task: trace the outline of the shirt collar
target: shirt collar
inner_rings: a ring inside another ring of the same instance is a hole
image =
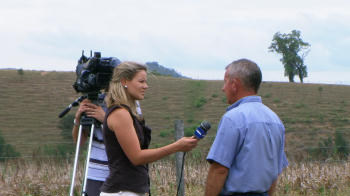
[[[262,103],[261,97],[259,96],[246,96],[248,97],[244,97],[240,99],[231,105],[225,110],[228,111],[232,109],[237,107],[242,104],[252,102],[258,102]]]

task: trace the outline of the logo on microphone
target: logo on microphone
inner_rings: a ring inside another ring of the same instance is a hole
[[[206,136],[207,132],[211,127],[210,123],[206,121],[203,121],[197,129],[195,130],[194,135],[197,139],[202,139]]]

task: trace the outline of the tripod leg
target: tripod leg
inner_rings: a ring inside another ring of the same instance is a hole
[[[86,191],[86,187],[88,171],[89,164],[91,151],[92,144],[93,138],[93,134],[95,130],[95,124],[92,124],[90,132],[89,145],[88,145],[86,161],[85,168],[84,178],[83,185],[82,195],[85,196],[87,196]]]
[[[75,180],[76,173],[78,160],[80,144],[81,140],[82,129],[82,125],[80,125],[78,135],[76,146],[75,156],[73,169],[72,174],[72,176],[70,188],[70,194],[68,195],[73,196],[73,192],[74,188]]]

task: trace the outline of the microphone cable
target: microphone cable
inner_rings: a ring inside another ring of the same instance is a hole
[[[177,192],[176,196],[178,196],[182,180],[183,176],[184,165],[186,152],[184,152],[182,159],[182,164],[181,168],[180,177],[178,185]]]
[[[202,121],[200,125],[195,131],[193,135],[197,140],[203,139],[206,136],[207,132],[211,127],[210,123],[206,121]],[[182,180],[183,176],[184,165],[186,152],[184,152],[182,159],[182,163],[181,168],[180,177],[177,190],[176,196],[178,196]]]

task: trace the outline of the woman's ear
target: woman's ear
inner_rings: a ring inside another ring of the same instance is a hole
[[[126,82],[127,84],[126,79],[121,79],[121,82],[122,86],[128,85],[126,84]]]

